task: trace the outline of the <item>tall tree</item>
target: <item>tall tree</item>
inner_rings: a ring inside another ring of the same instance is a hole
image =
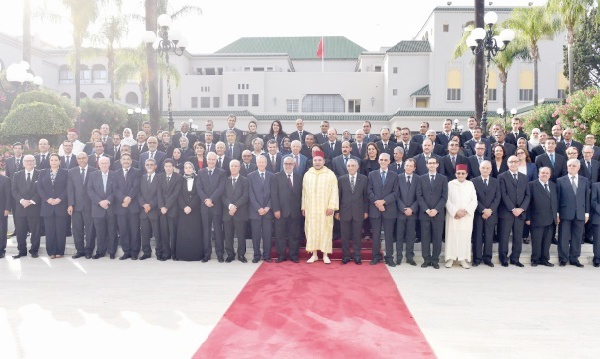
[[[516,33],[516,38],[521,41],[527,44],[533,62],[534,72],[533,105],[537,107],[538,101],[538,62],[540,55],[539,53],[538,42],[544,39],[552,39],[554,35],[560,28],[560,21],[547,12],[545,7],[537,6],[523,8],[516,8],[513,12],[510,18],[504,21],[503,27],[513,29]]]
[[[152,131],[157,131],[159,128],[160,115],[158,105],[158,80],[156,75],[157,69],[157,55],[151,44],[146,44],[147,74],[148,96],[149,113]],[[156,32],[157,28],[157,0],[145,0],[145,18],[146,30]]]
[[[482,113],[484,109],[484,89],[486,74],[484,54],[483,51],[475,55],[475,111],[477,120],[480,121],[482,117]],[[484,13],[485,7],[484,0],[474,0],[475,16],[475,27],[483,28],[485,27],[484,20]],[[487,128],[482,130],[487,134]]]
[[[596,21],[598,10],[594,8],[583,22],[579,25],[575,35],[575,42],[572,49],[573,63],[573,84],[575,91],[583,88],[594,86],[600,86],[600,45],[600,22]],[[567,61],[568,51],[565,51],[565,66],[564,73],[567,77],[569,73],[569,65]]]
[[[588,12],[594,4],[594,0],[549,0],[547,6],[549,10],[558,15],[562,24],[567,32],[567,49],[568,67],[569,89],[569,93],[573,93],[574,89],[573,47],[575,40],[575,35],[578,24],[585,20]]]
[[[31,64],[31,0],[24,0],[23,3],[23,60]]]

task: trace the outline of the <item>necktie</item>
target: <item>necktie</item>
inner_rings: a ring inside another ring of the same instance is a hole
[[[16,159],[16,168],[18,171],[20,164],[20,159]]]
[[[569,148],[570,146],[570,142],[567,142],[566,144],[566,148]]]
[[[387,148],[387,144],[385,142],[383,145],[383,151],[385,152]]]
[[[426,163],[426,165],[430,157],[429,156],[425,156]]]
[[[484,184],[487,188],[488,182],[487,181],[489,180],[485,179],[484,180]]]
[[[411,185],[411,176],[407,176],[407,184],[409,188]]]
[[[152,185],[151,184],[152,175],[151,177],[151,175],[148,175],[148,186]]]
[[[385,171],[381,172],[381,174],[382,184],[385,185],[386,176],[386,172]]]
[[[334,142],[331,142],[330,145],[331,150],[333,153],[334,149]]]
[[[249,169],[249,165],[247,164],[245,164],[245,168],[248,170]]]
[[[456,157],[453,156],[451,159],[452,163],[452,166],[455,167],[456,165]]]
[[[231,143],[229,146],[230,154],[230,158],[233,158],[233,146]]]
[[[404,146],[405,153],[408,151],[409,145],[405,143]]]
[[[288,177],[288,181],[291,189],[292,187],[293,189],[293,183],[291,178],[291,174],[288,174],[287,177]]]
[[[590,169],[590,161],[586,161],[588,172]]]
[[[233,178],[232,181],[232,188],[235,189],[236,179],[237,178]]]
[[[481,164],[483,160],[481,157],[478,157],[478,163]]]
[[[348,157],[344,157],[344,161],[345,165],[347,165]]]
[[[150,152],[150,158],[153,159],[154,159],[154,152]]]
[[[358,145],[358,149],[359,155],[362,155],[362,143],[359,143]]]
[[[351,186],[351,191],[354,192],[355,184],[355,177],[353,176],[349,177],[351,178],[351,182],[350,180]]]
[[[140,144],[139,147],[139,152],[141,153],[143,145],[144,144]]]
[[[554,153],[550,154],[550,158],[552,166],[554,167],[555,162],[554,159],[554,154],[552,154]]]
[[[218,167],[221,168],[222,168],[222,161],[221,157],[219,157],[218,162]]]
[[[167,184],[171,183],[170,182],[170,176],[167,176]]]
[[[212,175],[212,170],[210,170],[208,172],[210,178]]]
[[[85,183],[85,169],[81,169],[81,175],[82,183]]]
[[[207,147],[207,152],[210,152],[211,150],[211,144],[209,143]]]
[[[69,168],[70,162],[70,156],[65,156],[67,170]]]
[[[264,185],[265,176],[264,173],[260,173],[261,179]]]
[[[109,175],[105,174],[102,174],[103,183],[104,191],[106,194],[107,186],[107,176]]]
[[[448,141],[450,141],[450,134],[446,134]]]
[[[100,156],[98,155],[96,155],[96,167],[99,168],[99,160]]]
[[[574,192],[576,193],[578,188],[576,183],[575,182],[575,176],[571,176],[571,182]]]
[[[28,185],[31,184],[31,173],[27,173],[27,183]]]
[[[545,183],[544,186],[546,191],[549,192],[549,188],[547,183]]]
[[[127,177],[128,169],[124,169],[124,176],[125,182],[127,179]]]
[[[431,177],[431,182],[433,185],[434,179],[435,181],[435,176],[433,175],[429,176]]]
[[[115,146],[114,149],[114,150],[115,155],[118,151],[118,146]]]
[[[275,170],[276,168],[276,162],[275,157],[273,154],[271,157],[271,161],[272,169]]]
[[[517,174],[513,174],[513,176],[514,180],[518,182],[518,179]]]
[[[295,163],[295,167],[298,168],[299,168],[299,160],[297,155],[294,156]]]
[[[41,155],[41,162],[44,162],[46,157],[46,155]]]

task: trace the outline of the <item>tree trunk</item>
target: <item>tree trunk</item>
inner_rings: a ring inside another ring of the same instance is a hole
[[[146,54],[148,66],[148,95],[149,113],[152,132],[156,132],[159,128],[159,124],[160,114],[158,110],[158,84],[156,75],[157,71],[157,60],[156,53],[151,44],[146,44]],[[145,0],[145,8],[146,30],[156,32],[157,28],[157,4],[156,0]]]
[[[568,64],[569,86],[569,94],[572,94],[574,91],[574,79],[573,58],[573,45],[575,40],[574,37],[574,28],[567,28],[567,48]]]
[[[538,105],[538,51],[537,44],[533,44],[532,47],[532,56],[534,71],[534,80],[533,99],[533,103],[534,107]]]
[[[507,110],[506,99],[506,93],[507,73],[505,70],[501,70],[499,76],[499,78],[502,84],[502,107],[504,111],[505,114]]]
[[[80,107],[80,66],[81,58],[80,60],[81,54],[81,42],[76,41],[75,45],[74,43],[75,57],[75,67],[74,71],[75,91],[75,103],[77,107]]]
[[[114,49],[112,43],[110,43],[108,49],[108,79],[110,86],[110,98],[113,103],[115,102],[115,86],[114,82],[115,62],[115,54]]]
[[[482,117],[483,107],[483,100],[484,96],[483,92],[485,77],[485,65],[484,54],[483,51],[475,56],[475,115],[478,121],[480,121]],[[485,9],[484,0],[474,0],[475,6],[475,26],[477,27],[484,28],[484,11]],[[484,135],[486,134],[484,128]]]
[[[23,3],[23,60],[31,64],[31,0],[24,0]]]

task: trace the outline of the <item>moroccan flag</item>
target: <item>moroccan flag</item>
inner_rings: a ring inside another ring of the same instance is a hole
[[[317,52],[316,51],[316,56],[319,58],[324,58],[324,52],[325,54],[324,47],[323,37],[321,37],[321,39],[318,45]]]

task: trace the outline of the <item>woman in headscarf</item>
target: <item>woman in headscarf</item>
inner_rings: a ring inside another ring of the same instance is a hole
[[[130,146],[133,146],[137,144],[137,142],[135,138],[133,137],[132,130],[129,128],[125,128],[123,131],[123,138],[121,141],[121,145],[126,144]]]

